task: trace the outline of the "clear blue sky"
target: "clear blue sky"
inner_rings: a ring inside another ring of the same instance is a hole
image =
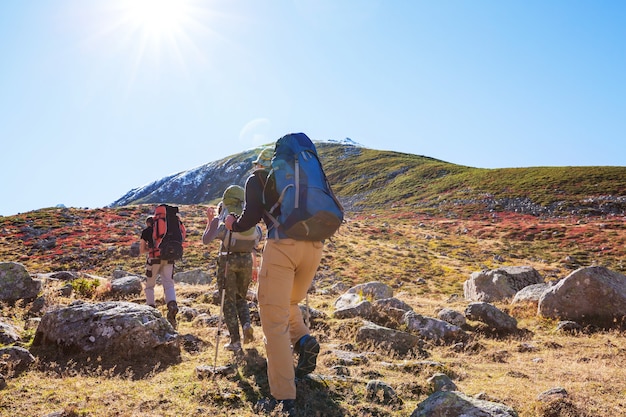
[[[183,171],[274,140],[286,133],[299,130],[318,140],[350,138],[366,147],[429,156],[453,163],[484,168],[543,166],[626,165],[626,1],[580,0],[443,1],[394,0],[178,0],[74,0],[0,1],[0,137],[3,141],[0,168],[0,216],[58,205],[93,208],[106,206],[131,189],[173,173]]]

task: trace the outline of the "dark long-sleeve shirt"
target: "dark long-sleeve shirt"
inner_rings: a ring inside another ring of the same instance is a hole
[[[270,207],[278,200],[278,195],[268,198],[274,201],[266,201],[264,206],[263,198],[264,188],[267,178],[267,171],[263,170],[258,170],[247,178],[245,185],[245,204],[241,216],[238,217],[237,221],[233,223],[232,230],[236,232],[242,232],[247,230],[256,225],[262,218],[267,227],[269,238],[271,230],[275,227],[270,217],[266,215],[265,207]],[[276,193],[269,193],[271,195]]]

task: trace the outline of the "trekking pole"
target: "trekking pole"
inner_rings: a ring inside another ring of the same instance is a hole
[[[253,257],[253,268],[256,269],[256,280],[254,280],[254,286],[253,291],[256,303],[257,301],[258,303],[258,295],[259,277],[260,269],[257,258],[257,251],[255,247],[251,253]]]
[[[309,297],[308,291],[307,289],[306,300],[306,305],[304,321],[305,321],[305,324],[309,330],[311,325],[310,320],[310,316]]]
[[[230,249],[232,236],[232,232],[226,232],[229,234],[228,241],[226,258],[224,270],[224,275],[223,280],[220,286],[221,297],[220,306],[220,311],[217,328],[215,349],[214,364],[213,370],[215,376],[216,367],[219,345],[219,341],[221,333],[221,326],[223,317],[223,313],[225,296],[225,287],[226,281],[228,274],[228,269],[230,253]]]

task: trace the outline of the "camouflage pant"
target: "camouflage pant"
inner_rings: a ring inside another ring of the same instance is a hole
[[[228,258],[228,272],[225,278],[226,256],[222,254],[218,260],[218,271],[217,280],[220,291],[223,288],[225,292],[224,301],[224,320],[230,334],[230,339],[233,343],[240,340],[239,324],[243,325],[250,322],[250,315],[246,296],[252,277],[252,258],[249,252],[243,253],[231,253]]]

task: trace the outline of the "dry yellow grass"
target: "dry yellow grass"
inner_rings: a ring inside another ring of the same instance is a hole
[[[626,337],[621,330],[597,330],[575,335],[555,333],[556,322],[537,317],[533,306],[513,306],[504,303],[496,305],[518,318],[519,327],[528,331],[525,335],[500,338],[474,332],[470,343],[460,351],[447,346],[428,346],[429,359],[442,363],[442,369],[420,369],[410,366],[389,367],[386,363],[403,364],[408,358],[390,356],[388,352],[374,351],[366,363],[349,367],[352,379],[299,383],[298,406],[304,416],[408,416],[429,394],[427,380],[433,372],[442,370],[452,378],[460,390],[470,395],[482,393],[485,397],[513,407],[521,417],[586,417],[626,415]],[[571,270],[563,258],[575,250],[588,254],[587,264],[602,263],[620,272],[622,253],[604,257],[582,241],[565,247],[564,239],[557,240],[512,238],[512,232],[523,228],[502,223],[494,227],[491,221],[463,221],[406,215],[384,217],[371,215],[352,218],[327,248],[315,284],[317,289],[324,289],[339,281],[349,285],[375,280],[385,282],[394,287],[396,297],[408,303],[419,313],[433,317],[442,306],[462,312],[467,304],[462,298],[462,284],[472,271],[506,265],[531,265],[549,279],[563,278]],[[43,365],[16,378],[7,378],[8,386],[0,392],[0,416],[32,417],[65,410],[65,416],[247,416],[254,415],[250,406],[268,390],[263,367],[250,353],[248,362],[240,362],[235,375],[201,380],[196,373],[197,366],[214,365],[215,329],[195,326],[182,320],[179,329],[180,334],[192,334],[206,343],[198,353],[183,352],[181,363],[162,369],[157,369],[142,378],[105,367],[87,370],[79,363],[53,370]],[[354,341],[356,320],[342,321],[330,318],[315,323],[314,332],[323,343],[316,374],[332,376],[333,357],[329,350],[352,344],[357,351],[369,350]],[[191,238],[184,268],[210,267],[215,249],[196,243],[203,226],[203,207],[192,212],[189,208],[186,222]],[[366,404],[365,384],[369,379],[381,379],[395,388],[403,402],[402,407]],[[188,298],[190,306],[208,308],[215,314],[218,308],[199,295],[213,288],[179,285],[177,289],[180,301]],[[26,307],[19,304],[15,306],[2,305],[1,317],[21,329],[29,327],[24,316]],[[336,296],[316,292],[309,297],[312,306],[330,314]],[[567,399],[549,403],[538,401],[538,394],[555,387],[562,387],[570,394]],[[141,260],[123,257],[116,260],[121,266],[140,271]],[[257,338],[252,347],[261,357],[265,356],[260,327],[255,327]],[[217,365],[234,363],[233,357],[220,346]],[[54,295],[53,285],[45,289],[53,303],[65,304],[71,301]],[[619,233],[618,239],[623,239],[622,229],[594,229],[598,240],[605,233]],[[578,230],[580,225],[567,223]],[[32,328],[23,334],[32,335]]]

